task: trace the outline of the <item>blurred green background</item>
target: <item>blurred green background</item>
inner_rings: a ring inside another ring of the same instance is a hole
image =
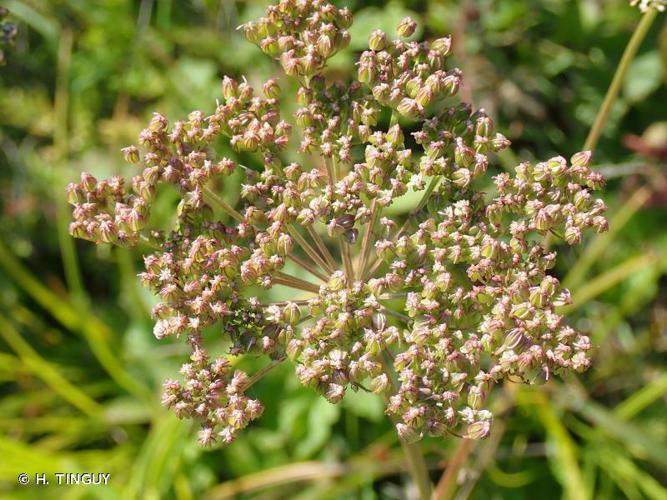
[[[281,366],[250,391],[265,403],[265,415],[228,448],[204,449],[197,444],[194,426],[159,407],[160,381],[176,375],[188,352],[183,342],[155,341],[149,311],[155,299],[137,283],[142,260],[136,252],[75,241],[67,235],[69,209],[64,200],[64,186],[86,169],[99,178],[134,174],[118,150],[133,142],[154,110],[175,121],[195,109],[212,113],[223,75],[246,76],[252,84],[280,74],[276,65],[240,36],[235,26],[260,15],[267,3],[212,0],[4,0],[19,31],[14,46],[5,49],[7,64],[0,68],[0,498],[405,498],[403,463],[396,437],[379,400],[360,392],[350,394],[336,407],[295,382],[291,366]],[[498,415],[491,437],[477,444],[461,476],[460,498],[495,499],[566,498],[667,498],[667,119],[667,15],[659,15],[629,72],[595,155],[595,164],[609,180],[604,196],[609,208],[610,230],[573,249],[561,246],[556,273],[573,292],[570,322],[592,337],[595,347],[593,367],[587,374],[533,388],[512,386],[497,389],[490,402]],[[622,0],[409,0],[385,2],[346,0],[355,13],[351,47],[335,58],[328,72],[341,79],[353,74],[355,53],[365,47],[371,29],[381,28],[390,33],[405,14],[419,21],[425,39],[453,33],[456,62],[466,75],[461,97],[487,110],[514,145],[513,152],[498,159],[501,168],[511,168],[520,159],[545,159],[558,153],[568,157],[581,148],[625,46],[642,14]],[[111,472],[109,487],[17,486],[19,472]],[[426,439],[423,445],[435,479],[457,443]],[[161,217],[169,218],[170,200],[165,201]],[[245,158],[243,163],[258,166],[257,159]],[[286,96],[291,84],[281,79]],[[286,98],[286,113],[294,109]]]

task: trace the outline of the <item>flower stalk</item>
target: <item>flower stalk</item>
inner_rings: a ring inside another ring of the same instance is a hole
[[[643,15],[625,49],[606,94],[602,104],[597,114],[593,125],[586,139],[584,146],[584,150],[593,151],[595,150],[608,118],[610,112],[617,98],[631,64],[642,42],[646,36],[658,13],[658,10],[654,8],[648,8]]]

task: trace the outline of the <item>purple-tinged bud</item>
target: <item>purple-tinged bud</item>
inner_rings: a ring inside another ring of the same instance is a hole
[[[317,44],[317,50],[321,57],[325,59],[329,58],[333,54],[335,49],[333,41],[331,37],[323,33],[318,39]]]
[[[94,192],[96,188],[97,184],[97,179],[90,174],[85,172],[81,173],[81,185],[86,192]]]
[[[399,437],[402,441],[408,444],[414,443],[420,440],[422,436],[418,433],[411,427],[402,423],[398,423],[396,426],[396,430]]]
[[[566,160],[561,156],[560,156],[549,159],[547,162],[547,166],[553,176],[557,177],[564,173],[567,168],[567,164]]]
[[[405,38],[409,37],[414,34],[415,30],[416,30],[417,24],[414,20],[409,17],[404,17],[400,22],[397,27],[397,32],[399,36]]]
[[[433,41],[430,45],[430,49],[435,51],[444,57],[449,55],[451,51],[451,36],[440,38]]]
[[[362,62],[359,64],[358,75],[358,79],[360,82],[369,84],[375,81],[376,73],[375,67],[374,67],[372,62]]]
[[[533,309],[530,304],[526,303],[521,303],[519,304],[515,304],[512,308],[510,312],[510,316],[520,319],[524,320],[530,317],[530,316],[533,311]]]
[[[261,41],[259,46],[264,53],[272,57],[274,57],[281,53],[281,50],[277,40],[273,37],[267,37]]]
[[[227,76],[224,76],[222,82],[222,90],[224,98],[227,100],[238,97],[238,84],[233,80]]]
[[[500,349],[507,350],[513,350],[519,346],[523,342],[525,338],[521,329],[515,328],[508,333]]]
[[[395,145],[402,145],[404,142],[404,136],[402,131],[399,125],[396,124],[389,128],[386,134],[386,139],[391,143]]]
[[[478,439],[482,439],[488,436],[490,432],[490,422],[485,420],[472,423],[467,428],[465,435],[466,439],[472,439],[476,440]]]
[[[385,314],[380,312],[375,312],[372,317],[372,322],[374,329],[378,332],[383,332],[387,325],[387,318]]]
[[[422,87],[422,80],[419,76],[409,79],[405,85],[405,91],[409,97],[414,98]]]
[[[336,403],[340,402],[343,398],[345,393],[345,389],[343,385],[333,383],[328,386],[325,396],[328,401],[332,403]]]
[[[372,88],[372,92],[374,97],[379,103],[384,104],[388,102],[390,94],[390,87],[385,83],[381,83],[376,85]]]
[[[431,102],[433,98],[433,93],[432,88],[426,85],[420,88],[416,95],[415,100],[423,107],[428,106]]]
[[[70,204],[74,205],[86,202],[85,201],[85,196],[82,189],[78,184],[74,183],[69,183],[66,188],[67,200]]]
[[[285,305],[283,311],[284,317],[287,322],[292,325],[296,325],[299,321],[301,317],[301,312],[299,307],[295,302],[290,302]]]
[[[489,137],[493,129],[493,123],[489,117],[482,114],[477,120],[475,126],[475,131],[476,135],[483,137]],[[484,112],[480,109],[480,113]]]
[[[469,170],[464,168],[460,168],[455,171],[452,175],[452,183],[458,187],[463,188],[467,187],[470,183],[471,179],[471,174]]]
[[[549,229],[553,224],[553,220],[548,211],[544,209],[540,209],[537,213],[534,219],[534,224],[535,228],[539,231],[545,231]]]
[[[391,384],[389,379],[386,374],[383,373],[372,379],[370,385],[370,389],[373,393],[378,394],[382,394],[389,390]]]
[[[293,246],[293,241],[291,237],[286,233],[282,233],[278,238],[277,245],[277,253],[282,256],[286,256],[292,252]]]
[[[69,224],[69,232],[73,237],[83,239],[87,239],[88,235],[84,223],[77,221],[75,221]]]
[[[257,23],[251,21],[240,26],[239,28],[242,29],[247,40],[254,44],[258,44],[262,38]]]
[[[503,135],[497,132],[495,136],[491,143],[493,148],[495,152],[499,152],[505,149],[511,145],[511,141],[510,141]]]
[[[369,38],[369,48],[376,52],[382,51],[386,47],[387,43],[387,39],[386,35],[383,31],[379,30],[374,30],[371,34]]]
[[[482,391],[478,386],[473,386],[469,388],[467,402],[470,407],[474,410],[479,410],[482,406],[485,399],[485,395]]]
[[[570,245],[577,244],[581,242],[581,231],[578,227],[574,226],[568,226],[565,231],[563,236],[566,242]]]
[[[420,109],[418,103],[413,99],[407,98],[403,98],[397,108],[397,111],[402,115],[412,119],[419,117]]]
[[[592,151],[583,151],[574,154],[570,160],[572,167],[584,167],[588,166],[592,157]]]
[[[351,36],[349,32],[345,30],[343,31],[339,31],[337,34],[337,50],[342,50],[348,47],[351,41]]]
[[[124,156],[124,160],[129,163],[137,163],[139,160],[139,149],[135,146],[131,145],[131,146],[126,147],[121,150]]]
[[[581,189],[575,193],[573,201],[576,208],[581,211],[585,210],[589,208],[591,204],[591,196],[589,192],[585,189]]]
[[[335,271],[331,276],[327,284],[327,288],[333,291],[337,291],[342,290],[345,286],[345,275],[340,271]]]
[[[345,7],[338,11],[338,20],[337,24],[343,29],[347,29],[351,26],[353,21],[353,17],[351,12],[349,8]]]
[[[605,232],[608,230],[608,222],[606,218],[602,216],[596,216],[593,220],[593,226],[596,231],[596,232],[600,233]]]

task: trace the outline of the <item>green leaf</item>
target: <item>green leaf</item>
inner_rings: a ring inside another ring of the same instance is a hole
[[[637,57],[630,66],[623,88],[623,94],[626,99],[631,102],[638,102],[643,100],[659,88],[663,80],[663,65],[661,64],[660,55],[657,50],[653,50]]]

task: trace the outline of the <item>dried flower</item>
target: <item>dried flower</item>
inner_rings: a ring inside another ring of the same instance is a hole
[[[358,82],[328,82],[322,74],[326,61],[349,42],[350,13],[322,0],[283,0],[267,9],[266,16],[242,27],[248,39],[274,58],[299,84],[295,122],[301,137],[299,149],[320,160],[311,165],[283,162],[280,154],[290,140],[291,125],[280,116],[278,83],[269,79],[260,98],[247,82],[224,77],[221,102],[210,116],[194,111],[186,120],[171,124],[157,113],[139,137],[140,148],[131,145],[122,151],[128,163],[141,163],[143,170],[129,181],[119,177],[99,181],[87,173],[67,188],[67,198],[74,206],[71,234],[91,241],[151,247],[140,280],[160,297],[153,311],[156,337],[186,336],[193,350],[191,362],[183,366],[184,383],[166,382],[163,401],[179,415],[202,420],[201,443],[228,442],[262,411],[260,403],[244,395],[256,377],[233,371],[224,357],[211,362],[200,337],[203,328],[215,326],[231,344],[230,355],[266,354],[275,362],[287,358],[296,361],[296,377],[334,403],[343,399],[346,390],[364,385],[387,399],[386,410],[396,421],[400,437],[410,442],[426,434],[481,438],[489,434],[492,416],[483,406],[492,385],[506,379],[536,383],[568,370],[581,371],[588,366],[589,339],[565,325],[556,308],[569,302],[569,295],[549,273],[557,256],[540,245],[540,235],[554,234],[575,245],[587,230],[605,231],[604,203],[591,195],[604,184],[601,175],[589,169],[590,152],[536,163],[521,162],[513,171],[495,175],[493,196],[483,190],[491,154],[509,147],[509,141],[495,130],[490,116],[454,99],[463,77],[459,69],[449,66],[450,37],[427,43],[393,40],[375,30],[358,62]],[[152,229],[150,214],[160,184],[171,184],[180,194],[175,226],[165,232]],[[288,286],[307,294],[305,298],[266,305],[249,291],[256,287]],[[422,196],[402,226],[382,216],[382,211],[412,189]],[[223,137],[235,151],[261,156],[263,170],[254,171],[228,158],[217,158],[212,145]],[[237,209],[224,200],[226,177],[240,168],[245,175]],[[289,259],[313,276],[311,281],[284,273]],[[414,32],[415,22],[405,18],[397,29],[403,38]],[[391,113],[391,124],[381,122],[384,110]]]

